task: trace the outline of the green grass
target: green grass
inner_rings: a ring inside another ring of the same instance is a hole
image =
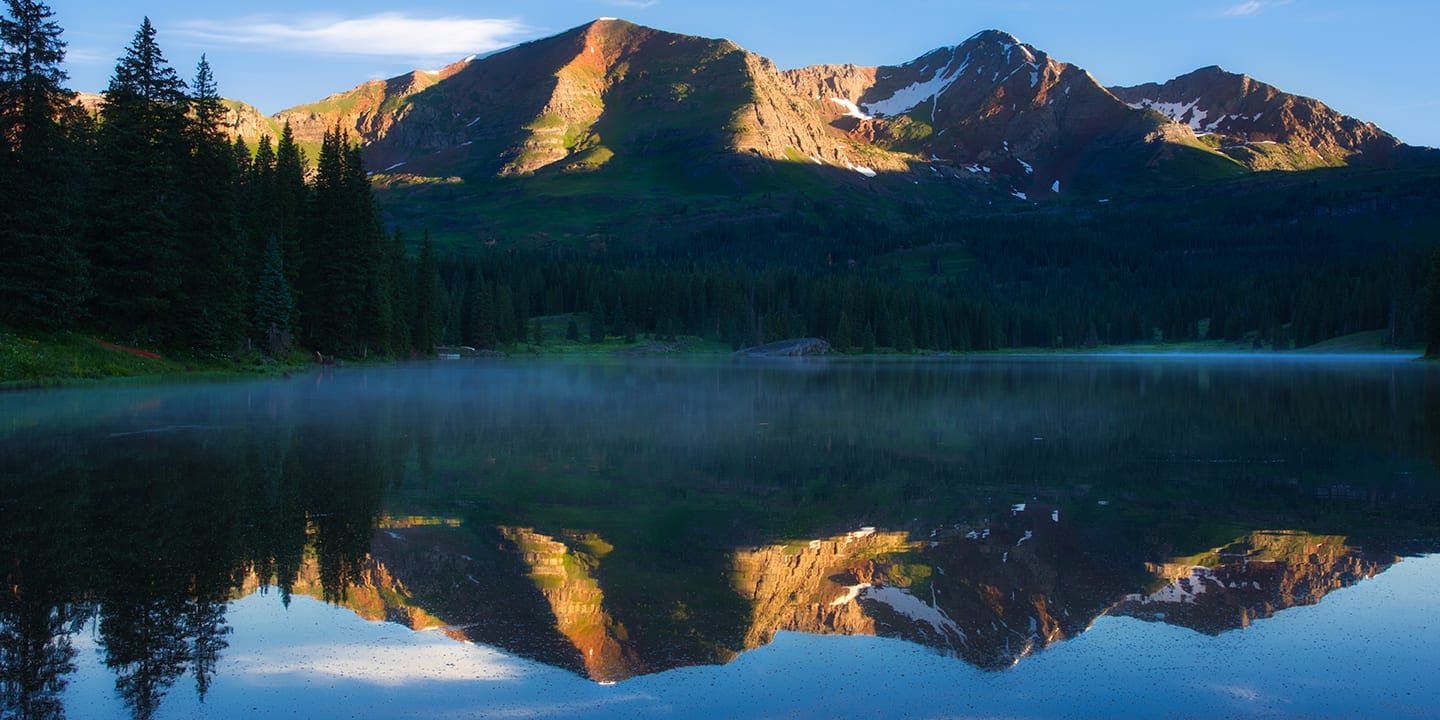
[[[206,380],[245,376],[275,374],[308,367],[303,355],[296,355],[299,361],[286,364],[261,364],[257,357],[224,360],[180,358],[152,359],[102,346],[95,337],[73,332],[22,332],[0,327],[0,389],[12,389],[55,386],[81,382],[129,380],[168,382]]]
[[[693,336],[680,336],[673,340],[660,340],[647,333],[638,333],[634,343],[627,342],[623,336],[610,334],[600,343],[589,343],[589,317],[585,312],[532,318],[531,327],[539,326],[542,330],[542,342],[538,345],[532,342],[518,344],[510,350],[516,356],[563,357],[642,356],[646,355],[669,356],[681,355],[685,356],[730,354],[731,348],[726,344]],[[573,320],[580,335],[578,341],[566,338],[568,326]]]

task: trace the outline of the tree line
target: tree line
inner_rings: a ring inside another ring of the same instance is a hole
[[[147,17],[118,61],[97,113],[84,111],[65,85],[63,32],[47,5],[31,0],[6,0],[7,15],[0,25],[0,223],[5,228],[0,269],[0,322],[28,328],[93,330],[124,341],[205,356],[228,355],[259,340],[265,353],[282,353],[297,344],[331,356],[401,355],[432,351],[437,318],[427,303],[433,280],[415,275],[423,269],[405,256],[403,238],[385,233],[357,145],[339,127],[326,135],[312,169],[287,125],[278,139],[262,137],[254,149],[226,133],[226,110],[204,55],[187,84],[166,61]]]

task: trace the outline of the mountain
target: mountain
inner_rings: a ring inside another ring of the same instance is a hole
[[[1161,84],[1152,83],[1129,87],[1113,87],[1109,91],[1132,107],[1153,110],[1205,137],[1213,138],[1216,149],[1256,170],[1292,170],[1345,165],[1358,160],[1384,163],[1402,143],[1373,124],[1346,116],[1311,98],[1294,95],[1248,77],[1211,65]]]
[[[797,91],[808,96],[828,113],[831,124],[890,151],[907,153],[932,163],[936,173],[959,167],[969,173],[997,177],[1026,196],[1041,193],[1058,194],[1076,174],[1101,173],[1116,162],[1115,153],[1127,156],[1136,168],[1163,162],[1166,146],[1184,146],[1200,157],[1213,154],[1191,138],[1169,132],[1161,123],[1132,111],[1079,67],[1059,61],[1005,33],[991,30],[976,34],[957,46],[937,49],[903,65],[872,68],[817,66],[785,73]],[[1219,157],[1209,157],[1210,163],[1223,174],[1231,163]]]
[[[882,222],[905,212],[953,217],[1065,198],[1087,201],[1186,189],[1263,170],[1300,170],[1338,166],[1391,167],[1413,151],[1375,126],[1257,81],[1210,66],[1162,84],[1106,88],[1087,71],[994,29],[894,66],[819,65],[787,70],[726,40],[671,33],[613,19],[604,19],[493,54],[367,83],[266,118],[246,104],[231,101],[232,133],[250,141],[290,123],[297,141],[313,155],[325,131],[339,126],[362,144],[390,225],[427,228],[448,241],[686,235],[728,221],[770,217],[804,203],[820,203],[826,213],[855,207]]]
[[[298,137],[307,138],[339,123],[365,144],[370,164],[383,171],[422,176],[511,177],[551,172],[589,172],[613,163],[657,169],[682,181],[710,174],[744,173],[750,158],[812,160],[838,165],[878,164],[886,169],[901,170],[905,164],[836,133],[816,114],[799,111],[774,64],[727,41],[666,33],[617,20],[598,21],[479,60],[469,59],[432,73],[413,73],[383,82],[375,81],[317,103],[281,112],[276,119],[291,121]]]

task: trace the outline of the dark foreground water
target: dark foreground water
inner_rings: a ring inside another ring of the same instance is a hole
[[[448,363],[332,372],[254,384],[92,389],[0,394],[0,718],[483,717],[1432,717],[1440,713],[1440,604],[1440,372],[1400,358],[1164,358],[965,359],[916,363]]]

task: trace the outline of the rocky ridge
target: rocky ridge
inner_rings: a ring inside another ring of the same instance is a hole
[[[1152,110],[1202,136],[1214,136],[1220,151],[1256,170],[1292,170],[1347,164],[1362,155],[1373,162],[1382,162],[1401,145],[1398,140],[1373,124],[1339,113],[1315,99],[1291,94],[1247,76],[1208,66],[1165,82],[1109,89],[1132,108]]]

